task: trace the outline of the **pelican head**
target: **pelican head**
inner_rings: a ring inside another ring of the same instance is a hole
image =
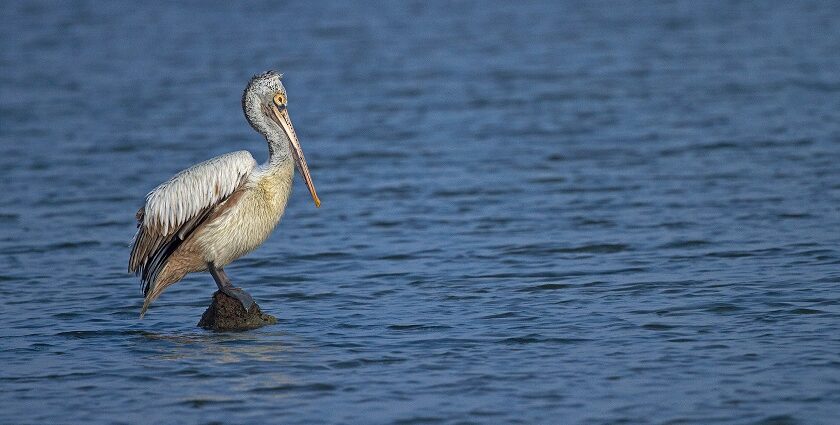
[[[303,152],[288,113],[286,91],[281,81],[283,75],[272,70],[261,74],[255,75],[250,81],[243,95],[243,110],[250,125],[267,139],[272,157],[284,157],[290,153],[317,207],[321,206]]]

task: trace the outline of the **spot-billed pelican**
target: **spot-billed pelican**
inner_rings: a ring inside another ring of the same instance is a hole
[[[189,273],[209,270],[220,291],[238,299],[247,311],[255,302],[242,288],[234,288],[222,268],[262,244],[279,222],[291,192],[295,162],[317,208],[320,203],[301,148],[287,111],[287,98],[280,74],[269,71],[252,77],[243,95],[242,104],[247,122],[267,139],[269,156],[266,163],[259,165],[248,151],[233,152],[200,163],[180,172],[150,192],[136,215],[139,228],[133,241],[128,270],[139,275],[145,299],[140,315],[141,319],[149,306],[166,288],[180,280]]]

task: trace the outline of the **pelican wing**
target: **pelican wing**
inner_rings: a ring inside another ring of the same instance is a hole
[[[239,151],[219,156],[193,166],[180,172],[147,194],[145,205],[137,212],[138,231],[134,239],[128,269],[141,275],[143,292],[147,293],[156,276],[172,253],[210,214],[215,207],[226,200],[236,189],[242,185],[258,163],[248,151]]]

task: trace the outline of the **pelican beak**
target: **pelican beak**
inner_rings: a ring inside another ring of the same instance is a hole
[[[291,150],[299,172],[303,178],[314,202],[316,207],[320,207],[321,202],[317,194],[301,147],[292,124],[286,108],[284,104],[279,106],[271,103],[270,110],[272,119],[282,128],[291,142]]]

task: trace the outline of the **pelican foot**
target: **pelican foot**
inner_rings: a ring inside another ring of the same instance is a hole
[[[238,288],[230,286],[220,288],[221,292],[229,296],[238,300],[244,308],[247,313],[250,309],[255,303],[254,299],[246,292],[242,288]]]

